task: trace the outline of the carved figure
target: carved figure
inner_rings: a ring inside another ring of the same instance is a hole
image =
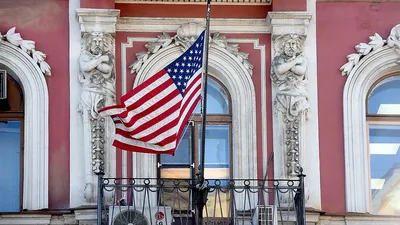
[[[299,167],[300,131],[302,116],[307,117],[309,107],[307,86],[308,80],[306,72],[307,70],[307,59],[303,56],[302,51],[304,40],[301,36],[290,34],[282,37],[281,40],[281,45],[279,54],[273,59],[272,65],[271,78],[276,89],[276,96],[274,101],[274,105],[278,111],[283,115],[283,119],[285,130],[286,160],[286,165],[288,169],[287,174],[293,176],[299,173]]]
[[[273,82],[277,87],[277,91],[276,98],[274,102],[276,108],[281,112],[287,115],[287,119],[291,121],[298,116],[300,112],[307,111],[309,109],[307,88],[306,88],[308,81],[306,74],[307,68],[307,59],[302,54],[302,41],[298,35],[288,35],[283,38],[282,49],[282,53],[275,57],[272,63],[272,69],[271,78]]]
[[[92,118],[97,118],[98,114],[98,110],[106,106],[115,104],[115,80],[114,59],[114,55],[112,51],[113,39],[110,34],[105,34],[97,32],[92,33],[87,33],[83,35],[83,48],[79,61],[80,69],[79,80],[82,84],[81,102],[79,108],[80,112],[84,109],[89,110]]]

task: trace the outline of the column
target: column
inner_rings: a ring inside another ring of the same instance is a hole
[[[273,121],[274,178],[295,179],[300,172],[300,168],[303,168],[303,172],[306,176],[306,206],[318,209],[320,209],[320,184],[319,161],[318,134],[318,114],[316,84],[316,70],[314,66],[316,57],[315,51],[310,51],[310,49],[314,49],[313,44],[307,41],[308,37],[309,25],[313,14],[303,11],[283,11],[281,12],[271,12],[267,15],[271,25],[271,82],[272,80]],[[315,41],[315,36],[310,39]]]

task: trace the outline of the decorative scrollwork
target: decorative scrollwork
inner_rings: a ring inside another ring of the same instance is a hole
[[[0,40],[9,42],[11,44],[18,47],[32,58],[36,64],[37,64],[44,75],[51,76],[51,68],[45,60],[47,55],[42,52],[35,49],[35,42],[31,40],[23,40],[20,34],[15,32],[16,28],[14,27],[10,29],[9,29],[5,35],[0,34]]]
[[[140,52],[135,54],[137,58],[134,62],[129,65],[131,75],[132,74],[137,73],[141,68],[144,63],[154,54],[158,52],[162,49],[167,47],[171,45],[181,46],[182,53],[184,51],[193,43],[204,28],[202,25],[195,23],[190,23],[182,25],[177,31],[177,34],[173,37],[164,32],[160,35],[158,35],[156,41],[147,43],[145,46],[147,48],[147,52]],[[238,59],[249,72],[252,75],[253,66],[248,59],[248,53],[240,52],[238,44],[229,44],[225,36],[217,32],[212,37],[210,40],[210,46],[218,47],[223,48]]]

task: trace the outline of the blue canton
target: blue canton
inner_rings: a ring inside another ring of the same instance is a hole
[[[169,65],[165,67],[165,69],[174,82],[177,88],[180,92],[182,96],[183,96],[187,86],[188,82],[195,73],[197,71],[202,68],[203,60],[203,51],[204,35],[205,31],[203,31],[195,42],[178,58]]]

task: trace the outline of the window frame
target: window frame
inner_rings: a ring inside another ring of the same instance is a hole
[[[370,175],[368,144],[367,121],[366,117],[367,113],[367,100],[370,89],[376,82],[389,74],[396,73],[400,73],[400,69],[398,65],[399,56],[391,46],[386,45],[379,51],[375,51],[363,57],[354,67],[349,74],[343,90],[343,117],[344,128],[343,132],[344,136],[345,170],[346,206],[346,211],[356,213],[372,213],[372,208],[370,197]]]
[[[20,166],[19,177],[19,198],[20,196],[19,203],[19,211],[21,212],[23,208],[23,203],[24,181],[24,125],[25,127],[24,120],[24,97],[22,89],[18,82],[10,76],[7,76],[7,84],[12,83],[16,86],[18,95],[17,97],[20,99],[20,107],[16,110],[0,111],[0,123],[2,122],[13,121],[19,121],[20,123],[20,157],[19,164],[20,162],[19,168]],[[14,89],[8,88],[8,92],[9,92]],[[13,95],[8,95],[8,98]]]
[[[392,125],[400,125],[400,114],[369,114],[368,111],[369,103],[369,99],[370,95],[377,86],[383,81],[391,77],[392,77],[396,76],[400,78],[400,73],[395,72],[397,73],[390,73],[381,77],[374,82],[369,89],[366,100],[365,99],[366,121],[367,147],[367,151],[369,170],[369,187],[370,191],[371,191],[371,159],[370,148],[370,144],[369,125],[377,124]],[[373,201],[372,200],[372,196],[371,192],[370,193],[369,198],[370,210],[371,214],[373,212],[372,205]],[[387,215],[385,214],[375,214],[378,215]],[[395,215],[390,215],[393,216],[397,216]]]
[[[206,125],[217,124],[229,125],[229,141],[230,139],[229,148],[230,151],[229,156],[229,169],[230,178],[231,180],[233,171],[232,167],[233,163],[232,144],[232,107],[231,96],[228,90],[222,82],[216,78],[211,74],[209,74],[208,77],[220,85],[223,89],[224,93],[226,93],[227,99],[229,103],[228,114],[207,114]],[[198,141],[199,133],[198,128],[202,123],[202,114],[193,114],[190,118],[188,123],[191,127],[192,131],[192,141],[193,139],[192,148],[191,161],[190,165],[195,165],[188,168],[191,168],[191,177],[193,180],[195,175],[198,170],[199,166],[197,162],[199,162],[199,139]],[[157,177],[161,179],[161,166],[157,166]],[[161,165],[160,159],[161,155],[157,155],[157,165]]]

